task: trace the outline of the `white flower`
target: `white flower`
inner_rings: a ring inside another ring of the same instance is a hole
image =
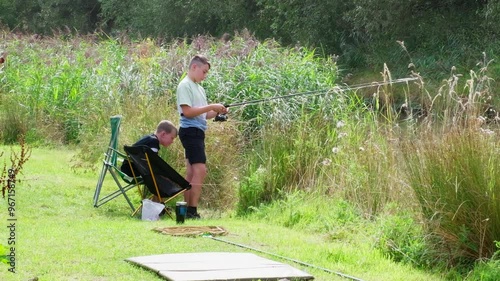
[[[336,147],[333,147],[332,150],[333,153],[336,154],[340,151],[340,148]]]
[[[344,137],[347,136],[347,133],[343,132],[339,134],[338,137],[339,139]]]
[[[328,166],[331,164],[332,160],[328,158],[325,158],[321,163],[323,164],[321,165]]]
[[[337,128],[340,128],[346,125],[345,124],[343,121],[338,121],[336,125]]]
[[[486,129],[480,128],[481,133],[488,135],[494,135],[495,133],[495,132],[489,129]]]

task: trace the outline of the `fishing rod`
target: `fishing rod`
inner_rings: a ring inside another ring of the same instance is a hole
[[[387,85],[412,81],[419,79],[416,77],[407,77],[393,80],[378,82],[364,83],[351,86],[337,86],[333,88],[320,90],[297,93],[286,95],[272,97],[242,102],[230,104],[223,104],[226,108],[230,107],[234,107],[261,103],[280,99],[284,99],[301,96],[309,96],[322,95],[327,94],[331,92],[337,93],[342,92],[349,90],[353,91],[365,88],[382,86]],[[219,122],[227,121],[227,114],[218,114],[214,119],[214,121]]]
[[[353,276],[352,276],[336,271],[321,267],[308,263],[303,262],[299,260],[290,258],[259,249],[242,244],[233,242],[226,240],[214,237],[211,235],[203,235],[203,237],[209,238],[213,240],[225,243],[243,248],[262,253],[282,259],[294,262],[303,266],[306,266],[320,270],[333,274],[337,275],[344,278],[350,279],[356,281],[365,281],[361,279]]]

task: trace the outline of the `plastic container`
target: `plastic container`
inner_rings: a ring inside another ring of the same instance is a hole
[[[187,211],[187,202],[181,201],[177,202],[176,203],[176,221],[179,225],[180,224],[184,223]]]

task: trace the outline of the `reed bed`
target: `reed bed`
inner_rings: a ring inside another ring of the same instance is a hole
[[[447,268],[458,267],[470,270],[476,261],[497,257],[500,234],[500,171],[498,99],[488,77],[489,61],[485,58],[475,70],[463,76],[452,69],[450,76],[433,92],[427,88],[425,80],[415,73],[416,81],[391,85],[392,76],[386,66],[379,79],[388,84],[359,91],[337,90],[338,70],[334,57],[318,57],[314,50],[300,47],[284,48],[272,40],[259,42],[246,31],[224,40],[205,36],[175,40],[167,44],[151,39],[132,41],[126,38],[113,39],[99,35],[40,38],[1,32],[0,48],[7,62],[0,66],[0,115],[1,141],[14,144],[21,134],[29,145],[77,145],[80,152],[75,160],[75,169],[95,169],[109,137],[109,117],[116,114],[124,115],[120,143],[129,144],[142,135],[151,132],[160,119],[178,120],[175,104],[175,88],[193,54],[202,53],[210,58],[213,66],[204,84],[210,101],[228,104],[312,91],[323,91],[321,95],[296,97],[231,108],[228,123],[210,123],[207,142],[209,176],[204,192],[202,205],[221,212],[233,212],[241,216],[255,216],[291,227],[312,227],[318,231],[325,231],[333,237],[339,234],[338,223],[348,228],[350,223],[373,223],[375,230],[368,236],[381,251],[397,260],[424,267],[441,266]],[[183,171],[183,152],[178,142],[162,154],[179,171]],[[339,203],[346,212],[333,214],[325,210],[331,202]],[[320,225],[315,218],[318,212],[325,214]]]

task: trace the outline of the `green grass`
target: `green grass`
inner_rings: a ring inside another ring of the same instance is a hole
[[[98,171],[86,173],[76,172],[70,168],[76,150],[63,147],[56,149],[34,148],[16,187],[16,275],[8,272],[9,265],[0,264],[0,280],[26,280],[36,277],[40,280],[160,280],[156,274],[128,263],[124,259],[137,256],[171,253],[198,252],[252,252],[267,258],[287,263],[310,273],[318,280],[346,280],[340,277],[322,270],[297,264],[273,256],[202,237],[195,238],[173,237],[156,233],[152,229],[157,226],[175,226],[175,221],[166,218],[153,222],[147,222],[130,216],[130,209],[121,197],[99,208],[93,208],[92,200]],[[216,214],[204,209],[201,214],[207,218],[200,221],[188,221],[185,225],[218,225],[228,229],[229,235],[220,238],[254,248],[367,280],[441,280],[440,278],[391,261],[371,246],[371,240],[364,236],[365,228],[354,229],[343,239],[334,239],[317,229],[294,229],[256,219],[235,218],[230,214]],[[1,199],[0,221],[7,225],[6,199]],[[8,233],[6,227],[1,227],[0,243],[6,245]],[[11,148],[1,147],[6,153],[1,160],[5,160]],[[105,189],[112,188],[107,181]]]
[[[348,91],[315,96],[276,100],[262,104],[230,108],[229,122],[211,123],[207,135],[208,174],[200,208],[214,210],[204,215],[228,225],[243,223],[246,227],[235,227],[236,238],[247,235],[259,245],[265,241],[274,246],[284,243],[254,231],[267,221],[269,231],[285,234],[280,237],[318,235],[325,238],[322,244],[349,250],[349,256],[338,250],[307,261],[318,265],[333,256],[332,267],[346,268],[349,274],[366,272],[359,266],[350,264],[350,257],[362,260],[378,250],[384,257],[430,270],[451,271],[449,279],[462,279],[473,269],[475,276],[488,275],[498,256],[499,227],[498,204],[483,194],[498,195],[498,144],[499,123],[484,114],[488,106],[496,107],[498,100],[491,78],[490,61],[485,58],[467,76],[452,70],[449,78],[433,89],[423,78],[407,84],[368,88],[355,93]],[[41,216],[54,217],[61,213],[54,206],[79,216],[78,226],[85,226],[84,217],[103,217],[105,228],[116,229],[140,227],[147,224],[127,218],[128,206],[118,200],[96,210],[90,207],[103,147],[109,140],[109,116],[123,114],[119,148],[150,132],[160,119],[178,120],[175,104],[175,87],[191,55],[200,52],[211,58],[213,67],[204,83],[210,101],[232,103],[313,90],[331,89],[336,85],[337,71],[336,61],[316,56],[316,51],[303,48],[285,49],[272,40],[260,42],[248,34],[235,37],[230,44],[205,36],[165,44],[148,39],[135,42],[72,35],[65,39],[47,37],[33,41],[29,37],[3,33],[8,55],[0,71],[0,107],[0,139],[6,144],[16,143],[24,132],[27,144],[35,146],[78,145],[78,150],[66,152],[56,151],[49,152],[67,160],[62,167],[49,172],[29,171],[26,192],[34,190],[48,200],[18,194],[33,201],[20,201],[20,212],[28,212],[24,218],[35,225]],[[168,149],[162,150],[162,154],[180,173],[184,172],[183,153],[180,142],[176,142]],[[396,79],[385,64],[382,75],[370,76],[371,81]],[[483,137],[466,142],[458,136],[465,133]],[[89,173],[75,172],[67,167],[84,167]],[[299,244],[298,248],[307,254],[314,249]],[[352,249],[349,240],[365,246]],[[379,270],[369,269],[374,276],[384,276]],[[89,239],[74,234],[75,241]],[[32,164],[46,169],[53,165]],[[37,163],[35,154],[29,163]],[[426,188],[437,194],[426,194]],[[349,262],[337,265],[336,260]],[[47,152],[39,149],[37,156]]]

